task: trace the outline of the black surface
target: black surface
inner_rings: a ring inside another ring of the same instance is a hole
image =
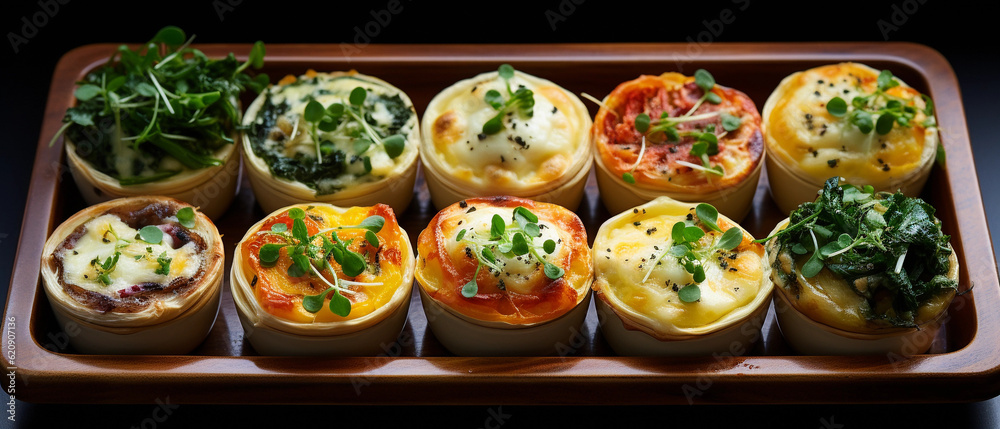
[[[1000,159],[1000,148],[992,128],[1000,93],[995,82],[998,63],[995,14],[969,2],[926,0],[824,2],[824,6],[783,6],[758,0],[700,2],[696,5],[661,1],[654,7],[619,1],[550,0],[521,4],[499,1],[460,5],[456,16],[439,3],[400,0],[395,13],[381,12],[391,5],[387,0],[345,5],[334,2],[306,5],[290,2],[253,3],[237,0],[190,2],[85,2],[65,0],[4,1],[0,8],[0,30],[6,36],[0,50],[0,140],[4,203],[0,215],[0,296],[6,296],[31,169],[51,76],[57,60],[74,47],[94,43],[144,42],[162,25],[178,25],[202,43],[249,43],[261,38],[267,43],[343,43],[350,49],[363,49],[366,43],[422,43],[661,42],[702,43],[749,41],[911,41],[934,47],[948,59],[959,78],[973,149],[992,231],[1000,218],[1000,196],[991,185],[1000,182],[1000,171],[991,164]],[[505,406],[435,407],[184,406],[159,408],[154,405],[106,406],[14,404],[15,422],[10,422],[4,405],[0,427],[200,427],[204,426],[261,427],[307,423],[343,426],[485,427],[590,426],[613,424],[620,426],[678,425],[820,428],[896,427],[997,427],[1000,423],[1000,398],[971,404],[639,407],[524,407]],[[369,27],[378,33],[366,40],[357,34],[378,16],[386,24]],[[44,25],[25,25],[33,20]]]

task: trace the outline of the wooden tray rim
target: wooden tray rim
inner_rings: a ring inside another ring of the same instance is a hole
[[[949,102],[949,109],[937,111],[942,129],[948,129],[947,181],[956,205],[957,222],[970,275],[975,282],[977,334],[965,348],[945,354],[913,356],[890,366],[883,357],[786,356],[748,356],[729,359],[723,369],[714,358],[664,359],[621,357],[462,358],[458,357],[367,357],[314,360],[317,364],[334,363],[342,370],[307,371],[281,365],[298,358],[259,356],[90,356],[48,352],[32,335],[33,309],[45,303],[40,287],[15,287],[39,284],[39,253],[56,220],[53,216],[57,187],[48,170],[53,159],[61,159],[62,145],[48,146],[48,138],[59,128],[63,107],[71,101],[73,82],[82,72],[68,65],[102,63],[111,44],[86,45],[66,53],[57,65],[52,82],[34,164],[4,319],[13,317],[17,326],[10,331],[19,339],[14,362],[4,355],[3,370],[16,372],[23,381],[18,397],[32,401],[124,403],[153,401],[154,396],[129,392],[169,391],[177,403],[230,403],[220,392],[236,392],[248,388],[276,392],[255,398],[243,394],[238,403],[280,403],[292,398],[294,403],[493,404],[499,403],[556,404],[599,403],[603,404],[684,403],[683,387],[707,384],[723,392],[716,397],[727,403],[890,402],[961,402],[987,399],[1000,393],[1000,315],[985,310],[1000,303],[996,266],[956,78],[945,57],[927,46],[904,42],[840,43],[717,43],[704,47],[696,61],[889,61],[903,64],[938,80],[927,79],[934,100]],[[368,45],[350,64],[392,61],[406,63],[449,61],[495,63],[501,60],[525,62],[669,61],[688,44],[670,43],[491,45],[487,54],[480,45]],[[267,46],[269,61],[338,61],[339,44],[276,44]],[[57,387],[71,393],[85,388],[95,395],[53,398],[30,395],[32,384]],[[895,397],[881,397],[869,389],[891,382],[899,393],[917,387],[940,389],[937,394],[914,393]],[[821,394],[807,397],[777,393],[784,388],[796,391],[810,385],[833,391],[856,392],[861,396]],[[245,52],[250,44],[215,44],[198,46],[208,52],[218,49]],[[515,393],[528,386],[543,392],[564,392],[557,398]],[[328,397],[308,397],[310,385],[332,391]],[[412,394],[431,386],[440,397]],[[645,396],[614,394],[630,390],[649,394]],[[355,393],[360,379],[365,395]],[[764,391],[738,391],[771,386]]]

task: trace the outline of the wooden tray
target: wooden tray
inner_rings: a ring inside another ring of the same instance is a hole
[[[555,356],[524,358],[467,358],[450,356],[427,329],[425,317],[415,292],[407,325],[398,342],[388,346],[381,356],[349,358],[307,358],[260,356],[245,342],[226,281],[221,312],[207,341],[189,356],[95,356],[76,354],[66,343],[67,335],[57,325],[40,286],[39,263],[42,244],[56,224],[85,206],[66,170],[61,142],[47,146],[73,96],[74,82],[105,60],[117,45],[88,45],[65,54],[55,70],[34,166],[4,319],[16,349],[5,348],[3,366],[17,375],[17,398],[33,402],[80,403],[148,403],[167,396],[172,403],[496,404],[874,403],[911,402],[960,402],[986,399],[1000,393],[1000,326],[998,277],[956,78],[946,59],[926,46],[903,43],[741,44],[715,43],[691,57],[686,44],[466,45],[371,45],[353,55],[344,57],[337,45],[269,45],[265,68],[273,82],[285,74],[300,74],[310,67],[319,71],[354,69],[388,80],[410,94],[420,115],[431,97],[449,84],[509,62],[518,69],[555,81],[573,92],[603,97],[619,83],[639,75],[707,68],[721,84],[743,90],[760,106],[781,79],[792,72],[828,63],[851,60],[890,70],[906,82],[933,97],[948,157],[947,168],[935,167],[924,197],[935,205],[961,261],[961,289],[975,284],[974,292],[958,297],[950,308],[949,319],[927,355],[835,357],[791,355],[769,311],[762,340],[754,350],[700,358],[644,358],[616,356],[602,338],[593,308],[576,340],[564,345]],[[250,225],[263,216],[244,177],[239,196],[217,225],[223,234],[229,263],[236,242]],[[752,212],[743,223],[756,236],[763,236],[783,217],[769,197],[766,176],[762,175]],[[399,218],[413,240],[434,214],[421,175],[416,186],[414,203]],[[600,201],[592,174],[580,212],[591,236],[610,215]],[[249,52],[250,45],[201,45],[209,56]]]

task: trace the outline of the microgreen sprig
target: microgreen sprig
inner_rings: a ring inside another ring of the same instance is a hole
[[[528,117],[533,117],[533,108],[535,103],[532,91],[523,86],[519,86],[516,90],[511,90],[510,81],[514,76],[515,71],[513,67],[508,64],[502,64],[498,69],[498,74],[504,80],[508,97],[507,101],[499,91],[491,89],[485,93],[485,101],[498,112],[495,116],[488,120],[482,127],[482,133],[490,135],[500,132],[504,127],[502,119],[509,107],[516,106],[521,115]]]
[[[677,258],[678,262],[692,277],[693,282],[686,285],[678,291],[681,301],[687,303],[698,301],[701,295],[699,284],[706,279],[703,263],[706,257],[718,251],[730,251],[738,247],[743,239],[743,231],[737,227],[732,227],[723,232],[717,223],[718,211],[714,206],[704,203],[696,205],[695,212],[697,220],[693,219],[675,223],[671,230],[671,237],[672,245],[657,257],[651,261],[650,266],[642,280],[644,284],[663,258],[668,255]],[[724,233],[709,246],[702,245],[701,240],[707,234],[703,228]]]
[[[98,275],[97,279],[101,283],[106,286],[111,284],[110,274],[115,271],[117,263],[119,260],[121,253],[117,251],[112,255],[106,258],[104,262],[100,262],[99,258],[94,258],[90,263],[96,270]]]
[[[164,251],[158,256],[156,260],[158,267],[154,272],[160,275],[168,275],[170,270],[172,259],[167,257],[167,253]]]
[[[176,212],[176,217],[181,225],[187,228],[192,228],[196,225],[195,217],[195,213],[193,207],[183,207]]]
[[[846,118],[848,122],[856,127],[864,134],[868,134],[874,131],[881,135],[888,134],[896,124],[902,127],[908,127],[918,111],[913,99],[908,100],[900,97],[893,96],[887,93],[889,89],[899,86],[900,83],[889,70],[882,70],[876,81],[877,87],[873,94],[855,96],[851,101],[850,106],[845,100],[838,96],[831,99],[826,106],[828,113],[837,118]],[[927,118],[922,126],[930,127],[935,125],[934,115],[934,102],[927,96],[920,93],[920,98],[925,102],[925,106],[922,110]]]
[[[465,229],[460,230],[456,236],[456,241],[466,243],[469,254],[477,259],[478,264],[472,279],[462,287],[461,294],[467,298],[474,297],[478,292],[477,276],[484,266],[498,277],[503,270],[497,255],[502,255],[507,258],[530,257],[541,263],[546,277],[553,280],[561,278],[564,274],[564,269],[548,261],[539,251],[539,248],[547,254],[552,254],[556,247],[556,241],[547,238],[539,247],[534,240],[542,236],[538,217],[524,206],[517,206],[512,213],[513,223],[508,223],[498,214],[493,214],[489,235],[485,236]]]
[[[320,131],[329,132],[336,130],[346,122],[351,121],[359,125],[365,135],[355,140],[353,145],[357,155],[362,156],[373,145],[381,145],[389,157],[393,159],[401,155],[405,148],[406,138],[400,134],[395,134],[383,137],[365,120],[366,114],[364,103],[367,98],[368,91],[362,87],[355,87],[351,92],[348,99],[349,104],[339,103],[334,103],[324,108],[321,103],[314,99],[310,100],[305,107],[303,119],[310,124],[310,135],[314,143],[318,163],[322,163],[322,154],[334,151],[334,144],[328,140],[321,139]],[[370,157],[365,156],[366,170],[370,170]]]
[[[261,232],[283,238],[285,243],[269,243],[261,246],[258,255],[262,266],[266,268],[274,267],[281,256],[280,250],[284,248],[292,263],[289,267],[287,273],[290,277],[314,276],[330,287],[319,294],[304,297],[302,305],[305,310],[314,313],[320,310],[327,294],[334,292],[328,308],[335,314],[345,317],[351,312],[351,302],[341,294],[354,292],[340,285],[347,284],[378,286],[382,283],[368,283],[354,282],[340,279],[330,263],[331,259],[339,265],[346,276],[355,277],[366,271],[368,266],[365,257],[349,248],[354,239],[344,241],[337,235],[336,230],[355,229],[365,229],[366,241],[373,246],[379,246],[379,237],[375,234],[383,229],[385,218],[378,215],[370,216],[357,225],[341,226],[322,230],[310,236],[304,221],[306,214],[301,208],[293,207],[287,213],[293,224],[291,230],[283,223],[275,223],[269,231]],[[322,274],[328,269],[333,279],[333,284]]]
[[[727,112],[718,111],[695,115],[694,112],[706,101],[712,104],[718,104],[722,102],[721,98],[711,90],[715,87],[714,77],[706,70],[700,69],[695,72],[695,83],[705,93],[683,116],[671,117],[668,112],[661,113],[660,118],[654,121],[646,112],[638,114],[634,120],[634,127],[643,136],[639,155],[634,165],[623,176],[623,180],[630,184],[635,184],[634,171],[638,166],[645,152],[647,138],[664,143],[678,143],[683,138],[692,136],[695,140],[689,153],[701,161],[701,165],[681,161],[677,163],[705,173],[720,176],[725,174],[722,165],[712,166],[709,157],[718,154],[718,137],[714,123],[709,125],[703,131],[693,130],[681,132],[677,130],[677,126],[683,123],[720,117],[722,127],[725,132],[736,131],[742,124],[742,119]]]

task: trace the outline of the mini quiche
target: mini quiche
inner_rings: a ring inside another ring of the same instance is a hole
[[[426,108],[422,121],[421,160],[433,203],[438,210],[466,198],[482,196],[507,195],[554,203],[572,209],[579,206],[592,163],[591,153],[586,134],[591,124],[589,112],[575,95],[552,82],[518,71],[505,64],[495,72],[486,73],[457,82],[436,95]]]
[[[247,130],[243,136],[244,161],[258,202],[267,213],[298,202],[310,201],[323,202],[343,207],[389,204],[397,213],[405,211],[412,197],[417,167],[419,130],[417,116],[410,99],[403,91],[380,79],[355,72],[318,73],[310,70],[300,77],[288,76],[264,91],[248,108],[244,121]]]
[[[700,68],[693,77],[671,72],[656,76],[646,75],[620,84],[605,98],[595,118],[591,134],[595,152],[597,179],[602,200],[611,213],[618,213],[661,196],[667,196],[680,201],[710,203],[722,213],[739,221],[748,213],[755,193],[764,156],[764,150],[760,116],[753,101],[741,91],[717,85],[710,73]]]
[[[958,260],[930,205],[919,199],[903,195],[877,192],[869,185],[860,188],[840,183],[839,178],[830,178],[815,201],[802,204],[776,227],[766,245],[776,290],[774,301],[779,329],[791,347],[803,354],[831,355],[892,353],[906,355],[922,353],[929,349],[956,292],[959,276]]]
[[[392,208],[382,203],[369,207],[342,208],[323,203],[291,205],[275,211],[251,227],[237,246],[231,271],[231,289],[245,336],[257,352],[266,355],[375,355],[381,350],[379,346],[394,342],[406,322],[413,282],[414,258],[408,235],[398,224]]]
[[[772,197],[784,213],[790,213],[798,204],[813,201],[826,178],[839,176],[858,186],[871,185],[878,191],[896,192],[901,191],[908,196],[918,196],[929,175],[939,148],[939,138],[931,100],[895,77],[887,70],[879,71],[863,64],[847,62],[822,66],[794,73],[783,79],[766,101],[762,112],[767,154],[767,169]]]
[[[233,53],[221,58],[210,58],[189,44],[191,40],[177,27],[168,26],[159,31],[149,42],[132,49],[125,45],[110,51],[108,62],[88,72],[77,84],[74,106],[68,108],[63,119],[64,124],[52,141],[64,136],[67,166],[82,196],[89,205],[123,197],[150,195],[165,195],[191,204],[214,220],[221,217],[237,193],[240,174],[240,151],[236,141],[241,120],[240,98],[248,88],[258,93],[269,79],[264,73],[251,78],[248,67],[261,68],[265,51],[262,42],[255,44],[246,62],[237,61]]]
[[[730,219],[720,215],[715,207],[704,203],[684,203],[662,196],[649,202],[618,214],[601,225],[594,241],[595,301],[604,337],[617,353],[623,355],[687,356],[734,353],[734,345],[745,352],[761,337],[760,330],[766,315],[773,285],[763,245],[756,243],[751,235]]]
[[[91,206],[71,216],[53,231],[43,247],[41,271],[45,293],[60,325],[68,330],[71,325],[80,333],[69,337],[71,344],[78,352],[101,354],[182,354],[190,352],[204,340],[214,323],[219,309],[224,260],[222,239],[210,219],[186,203],[166,197],[128,197]]]
[[[416,274],[423,306],[430,327],[436,338],[452,353],[463,356],[523,356],[553,354],[560,343],[567,344],[572,333],[579,329],[588,311],[593,273],[585,226],[574,213],[558,205],[506,196],[468,198],[441,210],[419,236]]]

